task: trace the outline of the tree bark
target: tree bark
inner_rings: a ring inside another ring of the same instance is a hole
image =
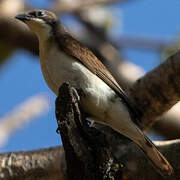
[[[180,100],[180,51],[170,57],[163,63],[161,64],[143,77],[136,81],[131,88],[129,92],[130,97],[131,97],[133,102],[135,103],[142,115],[141,119],[142,125],[143,123],[144,128],[147,127],[153,123],[164,113],[167,111]]]
[[[104,133],[93,127],[89,127],[86,123],[86,120],[82,118],[83,112],[80,112],[78,104],[77,99],[73,94],[73,90],[68,84],[64,83],[61,87],[59,91],[59,95],[56,100],[56,116],[58,124],[58,130],[61,134],[64,150],[65,148],[65,156],[67,167],[67,174],[69,179],[78,180],[95,180],[112,179],[112,177],[117,177],[117,179],[120,179],[120,175],[121,169],[111,152],[111,147],[108,142]]]
[[[65,150],[65,155],[62,147],[44,149],[35,151],[1,154],[0,163],[0,179],[34,179],[55,179],[66,180],[68,174],[71,179],[80,179],[84,178],[88,179],[102,178],[103,173],[107,179],[113,177],[126,180],[133,179],[143,179],[150,180],[163,179],[156,172],[145,158],[142,153],[134,144],[124,137],[114,132],[109,128],[98,125],[98,130],[91,128],[91,130],[81,124],[81,113],[72,93],[67,102],[60,105],[63,110],[67,104],[71,106],[65,111],[60,111],[67,114],[59,118],[59,128],[63,133],[63,139]],[[179,101],[179,89],[180,73],[179,69],[180,63],[180,52],[178,52],[157,68],[143,77],[133,85],[131,89],[128,91],[131,98],[142,113],[141,121],[144,128],[155,122],[161,115]],[[0,24],[1,43],[6,44],[13,49],[19,48],[23,48],[33,53],[38,55],[38,43],[37,39],[23,24],[18,22],[11,18],[1,17]],[[168,179],[180,179],[180,140],[163,142],[157,144],[160,150],[167,158],[173,166],[175,172],[174,176]],[[82,8],[81,5],[74,9],[70,7],[66,11],[75,11]],[[112,46],[108,43],[108,49]],[[118,56],[116,50],[114,54]],[[62,115],[57,113],[57,117]],[[64,117],[68,118],[63,120]],[[118,69],[116,65],[115,69]]]
[[[96,124],[96,129],[93,127],[89,128],[82,123],[84,117],[82,112],[80,112],[77,100],[73,93],[72,89],[65,83],[60,89],[60,94],[56,101],[56,113],[58,124],[58,130],[60,130],[64,148],[60,147],[48,148],[34,151],[24,152],[15,152],[3,154],[0,155],[0,179],[7,180],[21,180],[21,179],[25,180],[44,179],[59,180],[76,179],[80,180],[89,179],[93,180],[94,179],[112,179],[133,180],[160,180],[164,178],[159,175],[151,165],[150,163],[136,145],[125,137],[102,125]],[[174,168],[174,176],[165,179],[177,180],[180,179],[180,140],[157,142],[155,143],[163,154],[165,155]]]
[[[143,155],[142,151],[137,148],[135,144],[125,137],[114,131],[108,127],[97,123],[95,127],[84,126],[82,122],[84,121],[82,116],[83,112],[80,112],[77,100],[74,96],[71,87],[67,84],[63,84],[60,89],[58,98],[56,100],[56,115],[58,123],[58,130],[60,131],[64,149],[65,149],[65,154],[67,165],[67,174],[70,179],[89,179],[93,180],[127,179],[163,179],[155,170]],[[167,152],[167,142],[161,150],[163,154],[168,156],[169,148]],[[176,175],[175,178],[180,177],[178,173],[179,171],[179,166],[176,161],[175,171]],[[142,170],[144,168],[150,170],[144,174]],[[138,152],[135,157],[134,151]],[[170,146],[172,149],[172,144],[169,142]],[[174,141],[175,144],[180,141]],[[180,156],[179,154],[174,160]],[[171,179],[174,177],[170,177],[167,179]],[[142,162],[140,163],[134,163],[136,162]],[[129,152],[129,154],[125,153]]]
[[[61,0],[56,0],[53,6],[53,8],[55,11],[55,12],[59,13],[70,12],[74,12],[82,9],[83,8],[91,7],[91,6],[107,4],[115,3],[117,2],[122,3],[130,1],[130,2],[135,0],[85,0],[73,1],[75,2],[71,1]]]
[[[55,147],[23,152],[24,151],[16,152],[12,152],[0,154],[0,179],[3,180],[67,180],[66,171],[66,167],[64,150],[62,146],[58,147]],[[123,165],[124,172],[122,176],[122,180],[164,180],[164,178],[160,177],[147,161],[144,156],[134,144],[135,143],[131,143],[125,146],[124,144],[121,148],[118,146],[116,147],[121,155],[121,162]],[[180,180],[180,160],[179,162],[180,156],[180,140],[170,140],[172,141],[154,142],[160,150],[167,158],[173,166],[175,172],[173,176],[168,179],[172,180]],[[122,163],[125,162],[125,164]]]
[[[133,180],[159,180],[164,179],[158,174],[135,144],[123,136],[104,126],[96,124],[97,130],[93,127],[90,128],[84,125],[83,120],[83,113],[79,111],[79,108],[77,100],[73,93],[72,89],[65,83],[60,89],[60,94],[56,101],[56,113],[58,124],[58,130],[60,130],[65,152],[62,147],[56,147],[27,152],[15,152],[0,155],[0,179],[7,180],[22,180],[20,179],[27,180],[41,179],[62,180],[72,179],[74,180],[95,179],[99,180],[104,179],[112,179]],[[156,142],[156,144],[172,165],[174,169],[174,176],[165,179],[176,180],[180,179],[180,140]]]

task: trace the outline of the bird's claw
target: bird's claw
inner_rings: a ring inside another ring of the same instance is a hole
[[[90,127],[94,127],[94,120],[86,119],[88,127],[89,126]]]

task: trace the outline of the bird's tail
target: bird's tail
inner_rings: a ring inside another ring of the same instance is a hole
[[[139,140],[137,141],[136,142],[148,158],[160,173],[161,175],[165,176],[169,176],[173,173],[173,169],[172,167],[166,159],[159,151],[149,138],[143,134],[143,132],[139,129],[138,128],[136,129],[140,132],[138,133],[141,137],[141,138],[136,138]],[[142,136],[144,137],[143,139]]]

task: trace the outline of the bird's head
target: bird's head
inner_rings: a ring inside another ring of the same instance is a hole
[[[31,30],[32,31],[37,35],[40,40],[47,39],[51,36],[53,28],[56,28],[57,24],[58,26],[59,21],[56,15],[53,13],[46,10],[33,10],[26,13],[20,14],[15,17],[16,18],[21,21],[28,25],[28,26]]]

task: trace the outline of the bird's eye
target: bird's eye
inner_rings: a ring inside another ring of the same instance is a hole
[[[36,14],[37,17],[44,17],[45,15],[45,13],[41,11],[38,11]]]

